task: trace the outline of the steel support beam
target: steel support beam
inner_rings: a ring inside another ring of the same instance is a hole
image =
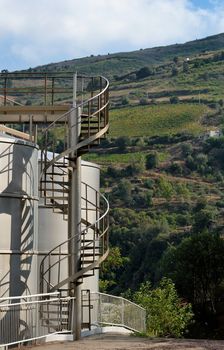
[[[75,235],[75,239],[71,241],[72,243],[70,248],[69,246],[70,252],[69,273],[74,274],[79,271],[80,263],[81,230],[81,157],[77,157],[76,153],[72,152],[70,156],[70,172],[69,179],[70,183],[69,204],[69,215],[68,219],[69,237],[71,237]],[[81,338],[81,286],[75,281],[70,284],[71,291],[73,289],[75,298],[73,319],[74,321],[72,327],[74,337],[75,341]],[[70,147],[75,148],[78,142],[81,128],[80,119],[81,121],[81,111],[79,108],[75,108],[71,111],[70,120]],[[77,76],[75,73],[74,78],[74,84],[73,107],[76,107],[76,96],[77,80]]]

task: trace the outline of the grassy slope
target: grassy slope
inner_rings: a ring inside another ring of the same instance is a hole
[[[176,66],[179,72],[177,76],[172,76],[172,71],[173,63],[170,62],[166,67],[160,66],[158,68],[153,75],[141,80],[136,80],[131,82],[124,79],[118,82],[112,82],[111,91],[111,101],[116,103],[119,102],[119,97],[127,97],[130,101],[131,104],[139,103],[140,98],[148,98],[149,102],[153,97],[158,102],[169,102],[170,96],[176,95],[182,100],[186,100],[190,101],[192,99],[199,101],[200,98],[214,103],[223,97],[222,92],[224,88],[224,81],[223,77],[224,61],[204,63],[204,55],[198,60],[203,64],[199,67],[195,68],[195,59],[189,60],[189,73],[183,73],[183,61],[180,61]]]
[[[133,137],[142,136],[152,136],[168,134],[174,134],[183,131],[189,131],[195,133],[201,132],[204,128],[200,123],[201,117],[209,112],[209,108],[203,105],[192,105],[184,104],[170,105],[148,106],[129,107],[118,110],[111,111],[110,120],[110,137],[127,136]]]

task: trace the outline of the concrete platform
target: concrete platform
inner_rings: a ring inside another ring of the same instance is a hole
[[[43,345],[39,345],[35,347],[32,347],[33,350],[37,349],[38,350],[148,350],[152,349],[157,350],[215,350],[224,350],[224,341],[196,340],[188,340],[182,339],[178,340],[174,339],[154,339],[137,337],[128,335],[114,334],[102,334],[100,335],[96,335],[84,338],[78,341],[72,342],[66,342],[50,343]],[[31,347],[26,347],[26,349]]]

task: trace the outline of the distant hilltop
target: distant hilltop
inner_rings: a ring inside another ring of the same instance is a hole
[[[145,49],[141,48],[138,50],[130,52],[110,53],[106,55],[91,55],[88,57],[63,61],[40,66],[33,68],[34,70],[49,71],[78,71],[79,73],[92,74],[103,74],[109,77],[118,74],[118,75],[128,73],[133,70],[135,70],[146,65],[157,65],[171,59],[176,56],[185,57],[187,58],[193,55],[196,55],[210,51],[224,50],[224,33],[219,34],[196,40],[187,42],[183,44],[176,44]]]

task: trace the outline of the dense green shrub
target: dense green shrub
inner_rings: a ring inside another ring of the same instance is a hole
[[[157,182],[158,186],[158,190],[160,195],[168,200],[170,200],[173,194],[174,194],[174,190],[171,182],[170,182],[163,177],[160,177]]]
[[[152,169],[156,167],[157,165],[158,167],[159,159],[158,155],[155,151],[154,153],[150,153],[146,155],[146,169]]]
[[[172,69],[172,76],[177,76],[178,74],[178,68],[175,66],[173,66]]]
[[[171,96],[170,99],[170,103],[173,104],[178,104],[180,102],[178,97],[176,96]]]
[[[113,179],[120,177],[121,175],[121,171],[118,169],[112,166],[108,166],[107,171],[107,175],[110,177],[115,178]]]
[[[152,189],[154,185],[154,181],[151,179],[149,178],[145,180],[144,183],[144,187],[149,188],[147,189]]]
[[[126,176],[133,176],[141,174],[145,169],[145,161],[143,156],[138,160],[133,160],[132,164],[128,165],[123,171],[123,175]]]
[[[153,74],[153,71],[148,67],[144,67],[140,69],[136,72],[137,79],[142,79],[148,76]]]
[[[177,163],[178,162],[173,162],[169,167],[168,169],[171,174],[176,175],[181,175],[183,171],[181,164]]]
[[[129,180],[124,179],[120,181],[114,191],[114,195],[118,198],[122,199],[126,204],[130,203],[132,199],[131,193],[132,189],[132,186]]]
[[[185,157],[192,154],[193,150],[193,148],[191,144],[189,143],[183,143],[181,146],[182,153],[184,157]]]
[[[209,232],[204,232],[202,233],[197,233],[181,241],[181,243],[176,247],[170,246],[165,253],[162,259],[161,266],[164,274],[173,280],[181,296],[185,298],[203,311],[207,303],[212,314],[216,312],[217,293],[223,294],[224,259],[223,250],[224,252],[224,241],[219,235]]]
[[[129,104],[129,99],[127,97],[123,97],[121,101],[121,104],[124,106]]]
[[[169,279],[164,278],[156,289],[152,289],[149,283],[147,282],[141,286],[140,290],[134,294],[134,298],[135,302],[143,306],[146,310],[147,318],[146,331],[147,335],[152,336],[160,336],[181,337],[186,332],[187,328],[192,321],[193,315],[192,309],[190,304],[184,303],[180,299],[177,294],[174,283]]]
[[[133,195],[134,206],[135,204],[137,207],[141,207],[146,208],[151,206],[152,204],[152,191],[148,191],[141,192]]]
[[[117,149],[122,152],[124,152],[126,149],[130,144],[130,138],[126,136],[120,136],[122,137],[118,137],[115,141],[115,146],[119,148]]]
[[[147,105],[148,103],[148,99],[146,98],[142,98],[139,100],[139,104],[142,105]]]

